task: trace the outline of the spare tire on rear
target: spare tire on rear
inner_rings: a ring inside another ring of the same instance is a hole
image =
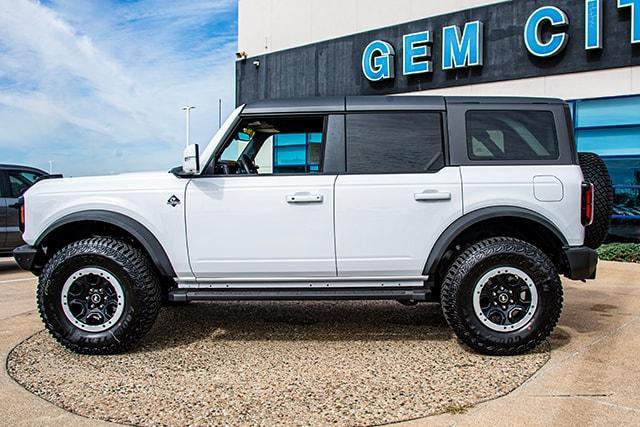
[[[598,155],[593,153],[582,152],[578,153],[580,166],[582,170],[583,176],[585,181],[593,184],[594,188],[594,216],[593,223],[586,227],[584,245],[596,250],[604,241],[608,233],[612,214],[613,198],[613,190],[611,178],[604,162]]]

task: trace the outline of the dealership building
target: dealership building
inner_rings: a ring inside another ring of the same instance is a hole
[[[334,95],[455,95],[540,96],[562,98],[570,103],[579,151],[592,151],[602,156],[610,169],[616,193],[613,234],[622,239],[640,239],[640,0],[524,0],[504,1],[460,0],[439,1],[415,0],[239,0],[238,60],[236,64],[236,102],[240,104],[260,99]],[[272,152],[274,169],[313,171],[317,166],[311,153],[318,142],[313,135],[301,135],[298,140],[275,141]]]

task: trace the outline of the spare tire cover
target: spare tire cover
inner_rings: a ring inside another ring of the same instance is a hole
[[[584,152],[579,154],[579,162],[585,181],[594,184],[594,216],[593,223],[586,227],[584,245],[594,249],[598,248],[604,241],[608,233],[611,219],[613,202],[613,190],[611,178],[604,162],[597,154]]]

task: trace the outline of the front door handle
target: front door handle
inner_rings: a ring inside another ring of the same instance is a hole
[[[424,192],[414,193],[414,199],[417,201],[438,201],[451,200],[451,192],[443,192],[435,190],[425,190]]]
[[[301,193],[297,193],[292,195],[287,195],[286,198],[287,203],[323,203],[323,196],[320,194]]]

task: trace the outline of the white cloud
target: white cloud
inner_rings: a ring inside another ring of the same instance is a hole
[[[184,122],[180,107],[188,103],[197,106],[192,117],[194,141],[204,143],[217,126],[217,99],[222,98],[227,112],[233,107],[235,31],[235,3],[230,1],[148,1],[129,3],[60,0],[45,4],[26,0],[0,2],[0,128],[5,130],[0,136],[0,148],[11,161],[46,162],[42,156],[49,155],[64,172],[72,174],[103,173],[143,168],[164,168],[176,162],[183,144]],[[99,164],[82,164],[82,152],[98,155]],[[140,152],[143,146],[148,152]]]

